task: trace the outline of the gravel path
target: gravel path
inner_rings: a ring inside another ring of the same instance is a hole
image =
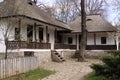
[[[83,80],[84,76],[93,71],[92,70],[89,66],[90,65],[93,63],[100,63],[100,61],[96,60],[87,60],[87,62],[78,62],[72,59],[70,60],[68,60],[62,63],[52,62],[42,65],[41,66],[42,68],[50,70],[56,71],[56,73],[47,77],[41,80]]]

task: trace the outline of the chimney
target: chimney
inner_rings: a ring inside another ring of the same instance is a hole
[[[37,0],[28,0],[28,4],[32,5],[37,3]]]

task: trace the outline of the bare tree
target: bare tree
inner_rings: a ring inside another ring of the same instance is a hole
[[[117,19],[116,25],[120,25],[120,0],[115,0],[114,2],[113,0],[112,6],[113,4],[115,14],[116,14],[115,18]]]
[[[17,36],[18,36],[18,40],[20,40],[20,22],[20,18],[14,17],[13,16],[13,15],[17,15],[18,9],[19,9],[19,5],[15,7],[13,4],[15,3],[14,0],[13,1],[9,0],[5,2],[4,1],[1,5],[0,3],[0,34],[1,34],[0,38],[0,42],[5,45],[5,59],[7,59],[8,55],[7,57],[8,53],[8,41],[10,40],[14,40],[15,35],[14,35],[13,31],[14,32],[15,27],[19,28],[18,29],[18,33],[19,33]]]
[[[85,5],[85,1],[83,0],[81,0],[81,28],[82,34],[81,32],[81,37],[80,50],[79,55],[81,56],[78,57],[78,61],[84,61],[84,56],[86,48],[86,18]]]
[[[85,0],[85,6],[86,14],[89,14],[87,15],[92,14],[99,14],[103,11],[104,7],[103,7],[106,3],[106,1],[104,0]],[[81,6],[80,5],[81,1],[79,0],[72,0],[78,10],[81,11]]]
[[[55,0],[56,2],[55,3],[55,7],[54,5],[55,9],[55,14],[56,18],[62,21],[67,22],[73,21],[76,17],[81,15],[81,0]],[[106,0],[85,0],[85,6],[86,14],[89,15],[94,14],[98,14],[102,13],[102,12],[104,8],[105,7],[103,7],[106,2],[104,1]]]
[[[55,17],[60,20],[64,22],[68,22],[67,23],[75,19],[78,14],[77,9],[74,5],[72,1],[70,0],[56,0],[54,6],[53,6],[55,10]]]

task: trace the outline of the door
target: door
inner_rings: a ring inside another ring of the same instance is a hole
[[[28,25],[27,28],[27,41],[32,42],[33,40],[33,26],[32,25]]]

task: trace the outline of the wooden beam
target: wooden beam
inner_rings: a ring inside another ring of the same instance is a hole
[[[96,45],[96,33],[94,33],[94,45]]]
[[[35,40],[34,38],[35,42],[37,42],[37,38],[36,29],[36,23],[34,23],[34,36]]]
[[[57,43],[57,29],[55,27],[55,43]]]
[[[46,26],[46,43],[48,43],[48,26]]]

